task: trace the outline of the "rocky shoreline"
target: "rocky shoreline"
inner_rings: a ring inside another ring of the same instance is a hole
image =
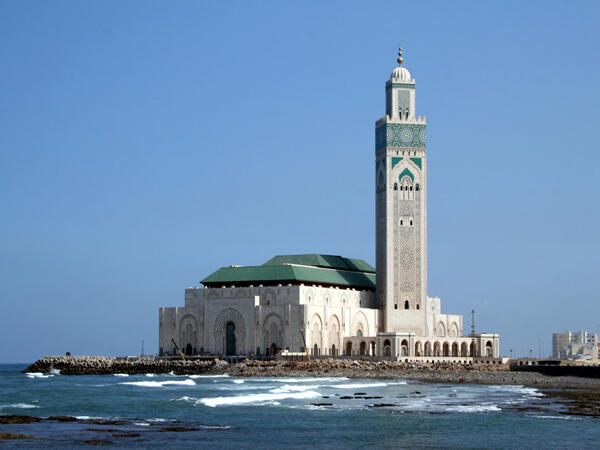
[[[325,359],[314,360],[310,362],[304,361],[277,360],[271,361],[245,360],[233,364],[217,358],[205,360],[190,360],[140,359],[130,361],[118,358],[87,356],[49,356],[40,359],[23,371],[29,373],[38,372],[47,373],[58,369],[62,375],[84,375],[170,373],[177,375],[210,375],[225,374],[238,377],[304,377],[335,376],[353,378],[400,378],[422,382],[496,384],[521,385],[542,388],[571,388],[600,391],[600,379],[569,376],[549,376],[534,372],[523,372],[511,371],[507,364],[475,365],[443,362],[435,363],[411,363],[379,360]]]

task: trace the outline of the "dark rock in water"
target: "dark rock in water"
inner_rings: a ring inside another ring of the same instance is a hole
[[[421,395],[420,394],[422,393],[419,391],[414,391],[413,394]]]
[[[121,434],[112,434],[112,437],[117,438],[127,438],[140,437],[140,434],[138,433],[125,433]]]
[[[333,406],[333,404],[331,403],[313,403],[310,405],[315,406]]]
[[[349,396],[341,396],[340,399],[352,399],[355,397]]]
[[[89,440],[83,441],[87,444],[92,445],[113,445],[113,442],[108,440],[96,439],[91,439],[93,440]]]
[[[356,395],[354,396],[361,395],[363,396],[367,394],[364,392],[357,392],[353,394]]]
[[[126,423],[125,421],[121,420],[116,420],[96,419],[93,419],[89,420],[83,420],[82,422],[95,425],[122,425]]]
[[[6,415],[4,416],[0,416],[0,424],[25,424],[35,422],[40,422],[41,419],[37,417],[17,415]]]
[[[49,419],[47,420],[51,420],[63,422],[75,422],[79,420],[75,417],[69,416],[51,416],[47,418]]]
[[[331,398],[328,396],[322,396],[322,398],[327,399]]]
[[[34,439],[32,436],[16,434],[0,432],[0,440],[8,440],[27,439]]]
[[[175,426],[172,426],[168,427],[164,427],[158,430],[160,432],[186,432],[196,431],[200,430],[197,428],[185,427]]]
[[[381,403],[379,404],[375,404],[368,407],[376,407],[374,408],[381,407],[393,407],[398,405],[387,403]]]
[[[384,397],[381,396],[366,396],[362,398],[366,399],[380,399]]]
[[[120,431],[122,431],[118,429],[102,428],[87,428],[84,430],[89,431],[95,432],[110,433],[115,433]]]

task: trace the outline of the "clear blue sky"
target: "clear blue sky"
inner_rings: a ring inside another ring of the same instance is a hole
[[[599,300],[600,250],[598,234],[600,155],[598,140],[600,3],[593,2],[302,2],[5,1],[0,1],[0,362],[31,361],[45,354],[138,354],[144,339],[146,352],[156,352],[159,306],[183,306],[183,290],[225,264],[259,265],[276,254],[320,252],[362,258],[374,264],[374,122],[384,114],[384,84],[394,66],[397,44],[402,42],[406,66],[417,81],[417,114],[428,117],[429,205],[429,295],[441,296],[445,312],[463,314],[467,326],[474,307],[479,331],[499,332],[503,353],[525,354],[541,345],[551,352],[551,332],[582,329],[600,332]]]

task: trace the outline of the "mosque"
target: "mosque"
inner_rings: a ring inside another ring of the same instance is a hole
[[[185,290],[185,306],[159,308],[159,351],[161,355],[176,353],[174,343],[188,355],[207,353],[222,355],[272,355],[281,352],[308,352],[312,355],[373,355],[408,360],[465,360],[473,356],[499,358],[499,335],[483,333],[464,335],[462,315],[442,314],[440,298],[428,296],[427,281],[427,190],[426,119],[415,115],[415,81],[404,66],[400,49],[395,69],[386,83],[386,114],[375,125],[376,264],[376,269],[362,260],[322,254],[278,255],[258,266],[231,266],[221,268],[202,280],[203,288],[194,287]]]

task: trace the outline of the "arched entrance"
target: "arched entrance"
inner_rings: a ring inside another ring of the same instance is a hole
[[[406,340],[402,340],[401,345],[401,356],[408,356],[408,341]]]
[[[189,343],[188,343],[185,348],[185,353],[187,356],[191,356],[193,353],[193,349],[191,344]]]
[[[228,322],[226,326],[226,356],[236,355],[236,347],[235,324],[232,322]]]
[[[278,351],[278,348],[276,343],[272,343],[270,347],[270,354],[273,355],[277,355]]]
[[[352,353],[352,342],[348,341],[346,345],[346,355],[351,355]]]
[[[421,357],[422,355],[422,346],[421,342],[416,342],[415,345],[415,356],[417,357]]]
[[[383,346],[384,348],[384,356],[391,356],[391,343],[390,341],[386,339],[384,342]]]
[[[313,351],[313,355],[319,355],[319,350],[317,344],[314,344]]]
[[[366,342],[362,341],[361,341],[359,349],[360,355],[365,355],[366,353]]]
[[[425,343],[425,348],[424,353],[425,351],[425,356],[432,356],[431,346],[432,345],[428,342]]]

